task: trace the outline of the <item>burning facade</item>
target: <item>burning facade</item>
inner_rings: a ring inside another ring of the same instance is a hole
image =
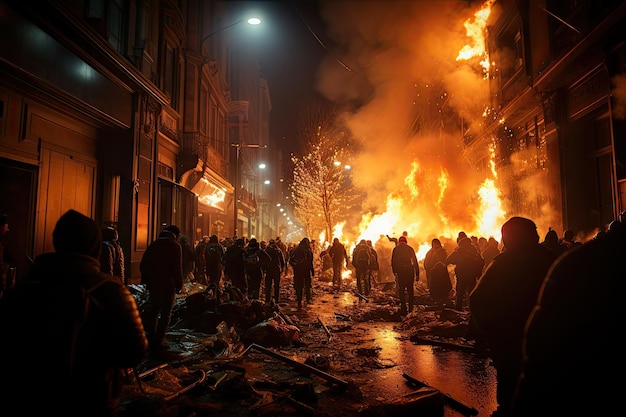
[[[535,220],[542,238],[550,227],[558,231],[573,230],[583,242],[608,225],[626,206],[626,145],[624,139],[623,87],[625,54],[624,37],[620,30],[626,16],[626,4],[616,1],[606,2],[600,7],[592,1],[573,2],[489,0],[481,3],[421,2],[396,4],[383,14],[365,5],[357,20],[345,15],[347,5],[331,4],[324,12],[335,40],[345,55],[342,61],[361,66],[349,73],[327,61],[320,71],[320,90],[333,100],[359,101],[359,105],[342,115],[353,133],[362,140],[363,154],[353,162],[355,183],[369,192],[361,222],[355,227],[344,226],[341,231],[350,240],[370,239],[376,242],[382,234],[399,235],[403,230],[426,247],[433,237],[454,237],[461,229],[469,235],[500,238],[500,226],[510,216],[524,216]]]

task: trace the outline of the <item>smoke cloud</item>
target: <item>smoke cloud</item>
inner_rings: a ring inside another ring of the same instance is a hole
[[[471,206],[476,203],[476,192],[489,173],[479,172],[463,155],[461,119],[480,123],[488,98],[488,85],[478,61],[457,61],[458,52],[472,40],[467,37],[464,22],[478,10],[465,1],[331,1],[321,4],[321,15],[328,26],[328,34],[337,46],[319,67],[316,88],[326,97],[336,103],[349,103],[342,115],[354,136],[362,142],[363,151],[356,161],[349,161],[354,168],[354,183],[369,192],[363,215],[381,215],[389,210],[389,197],[399,197],[402,201],[402,214],[386,233],[399,235],[403,230],[407,230],[423,241],[444,235],[455,235],[460,230],[478,234],[478,226]],[[448,178],[445,194],[441,196],[441,180],[443,172]],[[349,68],[339,64],[336,57]],[[453,112],[457,118],[448,117]],[[494,233],[499,233],[499,223]]]

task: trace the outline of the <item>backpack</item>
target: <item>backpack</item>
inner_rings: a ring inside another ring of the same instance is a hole
[[[245,254],[245,261],[246,265],[251,266],[255,266],[259,264],[260,262],[260,257],[258,249],[250,252],[246,251]]]
[[[221,248],[213,244],[206,247],[205,254],[205,262],[207,266],[215,266],[221,264],[223,255]]]
[[[298,248],[293,251],[289,260],[289,264],[293,267],[295,267],[303,264],[306,260],[306,253],[305,251]]]
[[[369,250],[366,248],[361,248],[356,254],[356,266],[360,268],[369,268],[370,264],[370,257]]]

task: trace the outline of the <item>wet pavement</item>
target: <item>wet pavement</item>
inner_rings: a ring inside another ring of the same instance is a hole
[[[336,294],[332,292],[330,283],[317,281],[314,285],[312,303],[298,310],[289,278],[283,278],[281,298],[276,310],[288,321],[284,325],[289,329],[296,329],[294,342],[274,347],[251,349],[239,344],[239,351],[235,351],[233,343],[216,354],[225,344],[207,343],[205,335],[197,335],[183,328],[168,333],[169,351],[159,358],[154,356],[144,364],[144,369],[165,364],[170,366],[154,373],[157,388],[155,393],[148,378],[142,384],[143,392],[169,397],[187,383],[199,382],[194,388],[168,399],[167,405],[177,408],[166,415],[187,416],[217,415],[272,416],[288,415],[351,416],[420,414],[452,417],[467,415],[489,416],[496,407],[495,394],[495,371],[483,350],[474,348],[463,336],[468,313],[444,312],[416,299],[416,310],[405,317],[400,318],[393,290],[372,290],[367,303],[350,290],[355,286],[351,280],[345,280],[345,290]],[[429,408],[429,398],[410,403],[415,395],[428,395],[428,387],[438,394],[437,401],[443,402],[443,415],[440,407]],[[306,364],[320,370],[318,375],[299,368],[294,363]],[[180,384],[169,384],[168,377],[179,381],[190,380]],[[425,340],[437,340],[439,344],[423,344],[422,336]],[[174,377],[168,374],[167,369],[184,374]],[[205,381],[197,382],[201,372],[206,376]],[[131,415],[165,415],[140,412]],[[417,343],[411,340],[414,335],[420,335]],[[397,408],[398,403],[408,403],[404,408]],[[419,385],[409,383],[409,379],[415,379]],[[138,394],[134,388],[128,398]]]

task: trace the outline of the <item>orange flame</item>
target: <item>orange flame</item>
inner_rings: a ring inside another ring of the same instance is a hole
[[[474,14],[474,20],[468,19],[464,23],[466,30],[466,34],[472,41],[472,45],[465,45],[460,51],[456,59],[457,61],[464,60],[468,60],[475,57],[481,57],[482,59],[480,63],[484,71],[486,77],[490,66],[488,54],[485,47],[485,40],[484,33],[487,21],[491,13],[491,8],[495,0],[487,0],[481,9]]]

